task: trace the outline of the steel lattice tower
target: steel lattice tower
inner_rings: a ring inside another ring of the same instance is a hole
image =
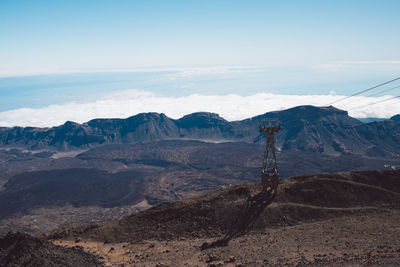
[[[261,133],[265,132],[266,136],[265,150],[264,154],[262,174],[261,177],[262,179],[263,191],[269,191],[274,195],[276,194],[279,180],[279,175],[277,167],[275,149],[275,133],[282,129],[278,120],[277,120],[268,119],[268,126],[264,123],[262,127],[260,127],[259,132]]]

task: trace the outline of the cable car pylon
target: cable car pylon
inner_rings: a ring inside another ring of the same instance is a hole
[[[259,130],[260,133],[265,133],[266,137],[265,148],[263,160],[263,166],[261,175],[261,179],[264,193],[270,193],[273,197],[276,195],[279,181],[279,176],[276,159],[275,146],[275,133],[279,132],[281,129],[280,123],[278,119],[273,119],[269,118],[271,119],[267,119],[267,126],[264,121]]]

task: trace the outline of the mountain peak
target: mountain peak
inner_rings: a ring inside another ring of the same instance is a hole
[[[337,115],[348,116],[348,112],[344,110],[339,109],[333,106],[324,106],[320,107],[309,105],[301,105],[303,106],[298,106],[285,110],[288,112],[296,113],[300,114],[305,113],[314,113],[314,114],[323,116],[336,114]]]
[[[178,120],[178,123],[181,127],[186,128],[193,128],[191,127],[200,128],[211,128],[215,126],[223,126],[227,124],[229,124],[229,122],[215,113],[203,112],[197,112],[190,114],[186,115]]]
[[[220,114],[208,112],[195,112],[190,114],[189,114],[182,117],[181,119],[194,118],[204,118],[211,119],[216,120],[214,119],[221,120],[226,120],[218,115]]]
[[[133,116],[127,118],[128,120],[133,119],[141,118],[150,119],[150,118],[157,119],[161,117],[165,117],[165,114],[163,113],[151,112],[147,112],[145,113],[139,113]]]
[[[80,124],[72,121],[66,121],[64,124],[64,126],[77,125],[78,125]]]
[[[396,114],[398,115],[394,115],[394,116],[389,119],[395,121],[400,121],[400,114]]]
[[[73,129],[78,127],[82,125],[81,124],[71,121],[67,121],[62,125],[55,128],[68,129]]]
[[[267,118],[278,118],[281,122],[290,121],[295,121],[304,119],[310,121],[318,120],[318,119],[329,116],[339,116],[343,119],[347,120],[351,120],[351,124],[360,124],[362,123],[348,116],[348,111],[341,110],[332,106],[320,107],[309,105],[301,105],[303,106],[298,106],[284,110],[275,111],[266,113],[252,118],[252,120],[258,121]]]

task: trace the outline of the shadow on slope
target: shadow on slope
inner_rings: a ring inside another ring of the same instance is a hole
[[[237,236],[246,232],[253,224],[258,218],[266,207],[272,203],[275,197],[275,195],[271,191],[263,190],[253,197],[249,197],[245,203],[243,210],[238,213],[236,219],[227,234],[222,238],[215,241],[210,244],[204,242],[201,248],[203,250],[209,248],[221,246],[226,246],[230,240]]]
[[[400,208],[400,171],[366,171],[359,172],[324,174],[312,176],[304,176],[281,180],[276,198],[265,208],[260,205],[259,216],[236,228],[242,231],[264,231],[269,228],[287,226],[338,218],[338,217],[371,214],[378,214]],[[135,242],[154,239],[164,240],[202,237],[225,238],[235,227],[235,219],[242,214],[244,208],[249,199],[258,199],[257,195],[261,190],[260,183],[233,186],[221,189],[201,197],[179,201],[172,203],[165,203],[128,217],[124,219],[95,225],[64,228],[48,233],[48,238],[72,238],[78,236],[106,242]]]

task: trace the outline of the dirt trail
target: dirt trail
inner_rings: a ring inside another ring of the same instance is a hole
[[[80,246],[86,251],[101,256],[107,266],[171,266],[353,266],[400,266],[400,171],[387,171],[383,172],[369,171],[349,174],[325,174],[318,176],[303,176],[281,181],[276,198],[270,199],[261,193],[261,183],[231,186],[200,197],[162,204],[121,220],[95,225],[66,228],[46,234],[56,244],[69,247]]]
[[[85,251],[101,256],[106,266],[155,266],[293,266],[400,266],[400,226],[398,222],[400,218],[400,212],[382,215],[349,217],[282,228],[270,229],[262,233],[254,233],[234,238],[226,246],[200,250],[204,242],[213,242],[211,238],[199,238],[167,241],[151,240],[135,243],[105,243],[96,241],[84,240],[75,241],[71,240],[55,240],[55,244],[68,247],[81,246]]]
[[[400,194],[399,192],[395,192],[381,187],[375,186],[368,184],[353,181],[345,180],[339,180],[327,178],[318,178],[315,180],[328,181],[339,182],[351,184],[360,186],[365,187],[367,187],[375,189],[389,193],[400,196]]]

